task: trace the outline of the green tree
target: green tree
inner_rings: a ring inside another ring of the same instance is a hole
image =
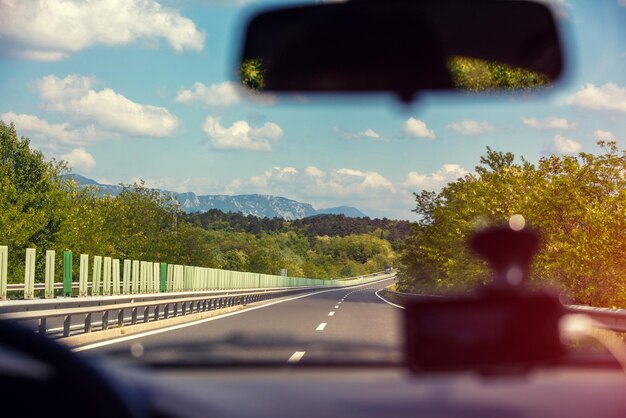
[[[23,279],[24,248],[34,247],[38,249],[37,268],[42,269],[43,249],[51,248],[58,234],[65,216],[63,212],[64,206],[64,193],[62,175],[68,170],[62,162],[46,161],[42,153],[30,147],[30,140],[25,137],[18,138],[14,124],[7,125],[0,120],[0,235],[3,244],[10,246],[9,275],[11,282]]]
[[[626,295],[623,278],[626,272],[626,154],[618,149],[614,142],[598,142],[603,152],[597,155],[582,152],[577,156],[552,156],[541,159],[536,166],[522,159],[516,164],[513,154],[494,151],[488,148],[475,172],[448,184],[438,193],[422,191],[416,194],[416,212],[421,216],[407,241],[401,258],[406,270],[399,287],[405,290],[419,291],[425,288],[451,288],[464,287],[485,279],[488,273],[484,264],[472,257],[467,248],[467,239],[477,227],[505,222],[513,214],[522,214],[530,225],[541,233],[542,246],[534,262],[531,279],[539,284],[557,285],[564,289],[574,302],[601,306],[626,305]]]

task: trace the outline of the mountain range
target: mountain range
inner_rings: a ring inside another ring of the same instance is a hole
[[[326,214],[342,214],[348,217],[367,217],[364,213],[354,207],[342,206],[316,210],[311,204],[300,202],[282,197],[257,194],[235,195],[198,195],[192,192],[181,193],[157,189],[174,197],[179,203],[181,209],[187,213],[200,212],[205,212],[211,209],[216,209],[226,212],[238,212],[243,214],[269,218],[278,217],[288,220],[299,219],[312,216]],[[77,174],[68,175],[81,186],[95,186],[99,188],[99,194],[115,196],[121,191],[122,187],[118,185],[101,184],[93,180]]]

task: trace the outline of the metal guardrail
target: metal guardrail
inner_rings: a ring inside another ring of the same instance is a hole
[[[93,315],[102,314],[101,330],[106,330],[112,325],[110,319],[112,311],[116,319],[112,324],[121,327],[127,323],[126,311],[130,311],[130,324],[134,325],[139,321],[144,322],[155,321],[190,314],[257,302],[286,295],[306,291],[311,289],[294,288],[295,289],[226,295],[200,296],[152,301],[136,302],[98,306],[78,307],[37,311],[15,312],[0,314],[0,320],[23,321],[34,320],[38,321],[38,332],[42,335],[48,334],[48,319],[53,318],[63,317],[63,337],[70,336],[72,325],[72,317],[78,315],[84,315],[84,322],[83,333],[94,331]]]
[[[579,305],[565,305],[566,310],[570,313],[584,314],[591,318],[597,325],[609,330],[617,332],[626,332],[626,309],[618,309],[599,307],[595,307]],[[434,298],[443,297],[438,295],[422,295],[392,291],[388,289],[385,289],[381,292],[383,297],[402,306],[404,302],[409,299],[414,300],[426,300]]]

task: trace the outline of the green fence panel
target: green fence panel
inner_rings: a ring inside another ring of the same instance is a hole
[[[168,264],[166,263],[161,262],[159,265],[159,291],[162,292],[166,292],[168,289]]]
[[[64,297],[71,297],[73,293],[72,283],[73,279],[73,253],[70,251],[64,251],[63,256],[63,290],[62,292]]]

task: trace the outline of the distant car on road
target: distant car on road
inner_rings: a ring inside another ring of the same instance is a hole
[[[390,266],[385,266],[384,269],[384,273],[386,273],[387,274],[392,272],[392,267]]]

